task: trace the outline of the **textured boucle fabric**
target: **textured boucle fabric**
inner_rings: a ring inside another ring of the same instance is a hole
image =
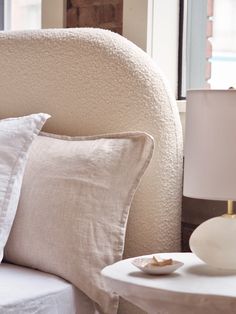
[[[23,32],[0,32],[0,97],[1,101],[0,112],[1,118],[41,111],[45,111],[53,116],[44,130],[48,132],[71,135],[88,135],[139,130],[151,134],[155,140],[155,151],[152,161],[134,198],[127,226],[127,237],[125,249],[125,257],[164,251],[176,251],[180,249],[180,228],[182,181],[182,136],[180,120],[175,101],[158,67],[146,53],[124,38],[109,31],[84,28],[80,29],[50,30]]]

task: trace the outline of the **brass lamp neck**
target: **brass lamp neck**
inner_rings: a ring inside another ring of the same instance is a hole
[[[234,212],[234,206],[233,201],[229,200],[228,202],[227,200],[227,213],[223,215],[224,217],[228,218],[232,218],[236,219],[236,214]]]
[[[227,214],[230,215],[234,215],[233,202],[232,200],[228,200],[227,203]]]
[[[223,217],[228,218],[232,218],[236,219],[236,214],[234,212],[233,206],[233,202],[232,200],[228,200],[227,203],[227,213],[223,215]]]

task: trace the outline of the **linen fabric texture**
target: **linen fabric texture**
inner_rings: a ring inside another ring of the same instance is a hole
[[[89,297],[94,302],[99,313],[113,314],[117,312],[118,302],[118,297],[109,292],[105,280],[101,276],[100,272],[102,268],[121,259],[123,254],[127,219],[132,199],[142,176],[151,159],[154,145],[152,137],[142,132],[131,132],[91,137],[68,137],[49,134],[43,134],[35,140],[30,150],[30,154],[23,182],[22,191],[17,214],[6,248],[6,257],[7,261],[34,268],[61,276],[72,283]]]
[[[3,255],[3,250],[9,235],[10,231],[15,215],[19,199],[23,175],[27,159],[29,147],[34,139],[40,131],[44,123],[50,116],[46,114],[40,113],[38,114],[34,114],[22,117],[5,119],[0,120],[0,262],[2,261]]]

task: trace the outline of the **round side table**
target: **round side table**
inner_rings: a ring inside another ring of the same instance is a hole
[[[143,273],[130,263],[133,258],[120,261],[103,269],[102,274],[105,278],[111,290],[130,302],[136,305],[148,313],[167,314],[227,314],[236,313],[236,271],[226,271],[210,267],[199,260],[196,256],[191,253],[167,253],[159,254],[163,258],[171,258],[183,262],[185,265],[178,269],[173,273],[168,275],[154,276]]]

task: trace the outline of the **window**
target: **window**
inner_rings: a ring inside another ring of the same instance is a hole
[[[21,30],[28,29],[51,28],[61,28],[65,27],[66,6],[67,0],[0,0],[0,30]]]
[[[183,21],[181,25],[183,29],[181,47],[181,58],[182,64],[179,73],[181,74],[180,81],[179,96],[183,98],[186,94],[186,89],[197,88],[202,88],[225,89],[236,85],[236,26],[235,22],[236,10],[236,1],[234,0],[181,0]]]
[[[4,30],[12,30],[33,29],[37,29],[41,28],[41,0],[4,0]]]
[[[4,28],[4,3],[3,1],[5,0],[0,0],[0,30],[3,30]]]
[[[235,21],[236,13],[236,0],[214,0],[213,32],[211,40],[212,46],[212,54],[209,60],[211,63],[211,76],[208,82],[212,88],[228,88],[231,86],[235,86],[236,82],[236,25]]]

